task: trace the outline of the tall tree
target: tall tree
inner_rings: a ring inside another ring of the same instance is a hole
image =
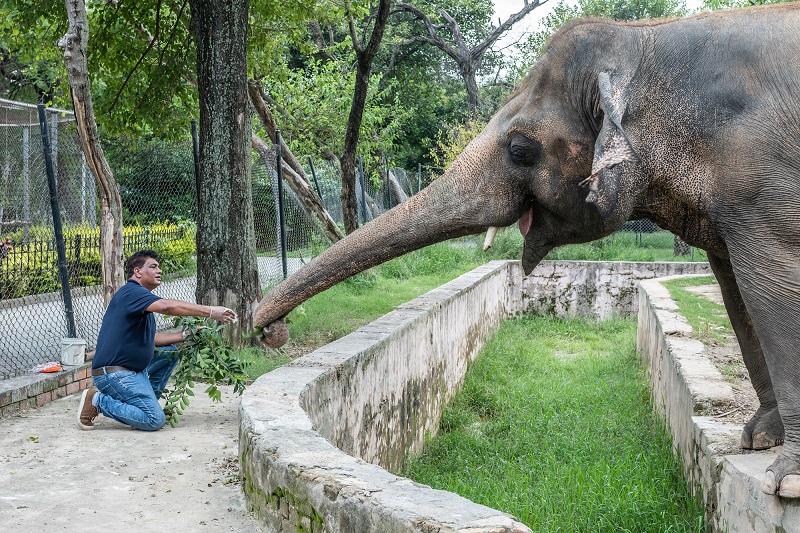
[[[101,211],[100,224],[103,294],[106,307],[112,296],[125,282],[123,266],[122,204],[117,182],[105,158],[99,139],[93,108],[87,62],[89,29],[86,8],[83,0],[65,0],[69,22],[68,31],[58,43],[64,50],[64,56],[79,136],[85,158],[97,182]]]
[[[357,61],[356,79],[352,104],[349,115],[345,138],[344,150],[340,159],[342,178],[342,188],[341,197],[345,231],[349,234],[358,228],[356,185],[356,158],[360,129],[367,97],[372,63],[379,49],[390,11],[391,0],[380,0],[377,10],[374,14],[370,14],[366,21],[372,23],[372,30],[365,46],[356,29],[355,16],[350,1],[345,2],[352,45],[356,53]]]
[[[197,77],[200,107],[200,134],[199,189],[197,243],[198,258],[196,298],[198,302],[213,305],[224,305],[235,310],[241,318],[235,327],[230,329],[231,339],[241,343],[243,331],[252,329],[252,311],[261,296],[255,247],[250,170],[251,119],[248,104],[247,66],[248,0],[232,0],[225,2],[210,0],[190,0],[191,17],[197,52]]]
[[[537,7],[546,2],[535,0],[530,3],[526,0],[523,8],[491,31],[489,35],[472,47],[467,43],[461,29],[459,22],[445,9],[439,9],[438,13],[444,23],[436,23],[422,9],[399,1],[396,10],[412,14],[424,27],[425,33],[414,37],[405,42],[423,41],[440,49],[455,62],[466,88],[468,113],[470,119],[476,118],[478,106],[478,88],[476,75],[487,52],[495,42],[521,20]],[[442,36],[448,31],[452,43]]]

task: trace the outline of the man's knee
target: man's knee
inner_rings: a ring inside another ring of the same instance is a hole
[[[166,417],[162,409],[160,409],[155,412],[149,415],[146,420],[139,429],[146,431],[156,431],[160,429],[165,425],[166,421]]]

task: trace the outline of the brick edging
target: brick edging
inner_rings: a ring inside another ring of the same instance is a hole
[[[28,374],[5,380],[0,380],[0,419],[32,409],[40,407],[52,401],[75,393],[92,386],[92,379],[90,375],[91,362],[87,362],[81,365],[65,367],[60,372]]]

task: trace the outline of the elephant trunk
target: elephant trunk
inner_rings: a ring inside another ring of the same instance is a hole
[[[293,309],[311,297],[360,272],[399,256],[434,243],[461,236],[483,232],[491,226],[506,226],[516,221],[521,211],[521,200],[509,184],[480,173],[473,179],[464,178],[463,170],[474,170],[474,165],[457,161],[446,173],[427,188],[349,235],[326,250],[307,265],[274,288],[261,302],[255,314],[255,325],[262,329],[263,342],[271,347],[277,347],[288,341],[288,330],[282,319]],[[493,201],[501,203],[491,205]]]

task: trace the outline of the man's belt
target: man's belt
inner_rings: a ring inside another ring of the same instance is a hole
[[[93,369],[92,370],[92,376],[100,376],[105,374],[109,374],[118,372],[131,370],[127,368],[122,366],[107,366]]]

